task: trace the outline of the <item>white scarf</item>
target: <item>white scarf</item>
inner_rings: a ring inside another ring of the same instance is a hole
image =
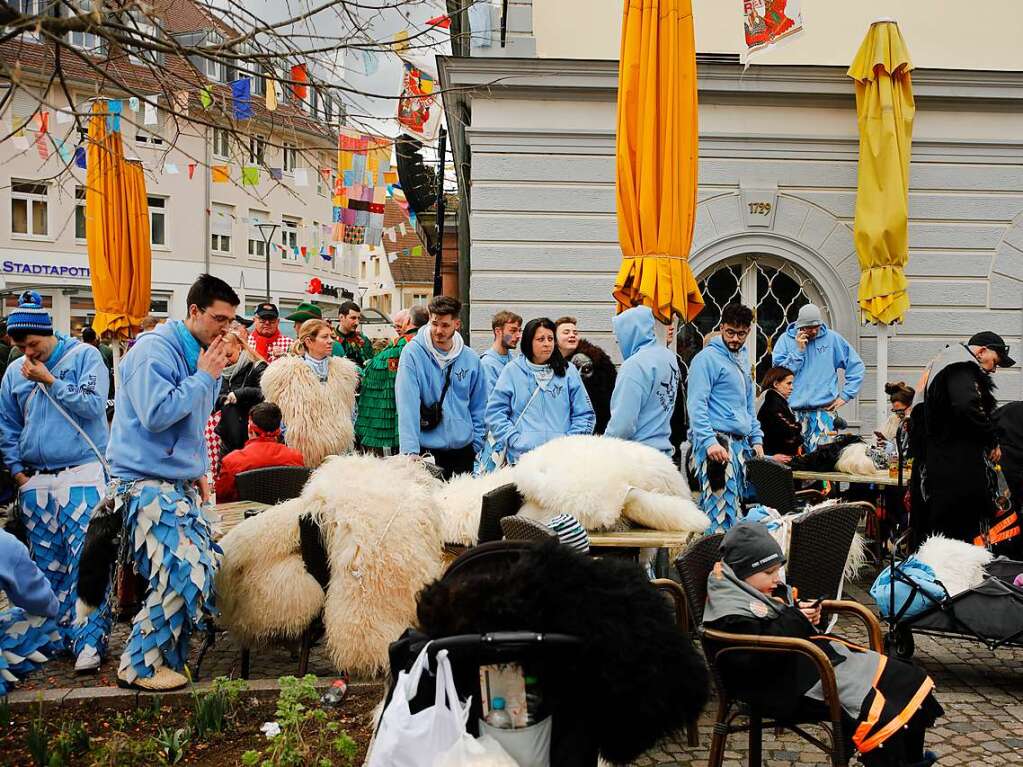
[[[428,323],[418,331],[417,337],[419,340],[430,353],[442,370],[448,365],[454,362],[463,350],[464,346],[464,341],[459,333],[455,333],[453,337],[453,343],[451,349],[447,351],[440,350],[435,347],[433,341],[430,331],[430,326]]]
[[[552,368],[549,364],[536,365],[523,356],[523,360],[532,374],[538,386],[545,391],[554,376],[554,372]]]
[[[325,357],[319,361],[306,353],[303,358],[305,362],[318,378],[321,383],[325,383],[328,377],[330,356]]]

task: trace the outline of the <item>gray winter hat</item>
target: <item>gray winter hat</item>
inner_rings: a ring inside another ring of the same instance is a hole
[[[813,303],[809,303],[800,308],[795,324],[796,330],[804,328],[821,325],[823,321],[821,311],[819,307]]]
[[[779,545],[770,534],[766,526],[758,522],[741,522],[730,529],[725,535],[721,544],[722,559],[732,570],[737,578],[744,579],[754,574],[785,563],[786,559]]]

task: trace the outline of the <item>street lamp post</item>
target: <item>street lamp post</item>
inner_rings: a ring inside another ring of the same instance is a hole
[[[264,241],[265,249],[265,260],[266,302],[271,301],[270,284],[270,243],[276,231],[281,225],[271,222],[259,222],[254,225],[259,229]]]

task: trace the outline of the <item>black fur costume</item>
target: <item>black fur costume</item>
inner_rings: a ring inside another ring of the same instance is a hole
[[[596,419],[594,433],[598,435],[603,434],[610,419],[610,403],[616,380],[617,372],[614,363],[603,349],[583,339],[581,339],[573,356],[567,360],[580,367],[580,374],[594,410]],[[586,366],[581,359],[577,359],[581,354],[590,360],[591,365]]]
[[[833,441],[822,444],[815,450],[807,454],[794,456],[789,463],[789,467],[795,471],[832,472],[836,471],[835,465],[839,458],[842,450],[851,445],[863,441],[859,436],[844,434],[836,436]]]
[[[673,611],[663,595],[651,587],[640,567],[632,562],[607,558],[591,559],[557,543],[531,547],[508,567],[441,579],[426,587],[419,597],[418,614],[421,629],[429,638],[510,630],[569,634],[583,638],[583,646],[568,663],[553,663],[545,677],[545,698],[570,700],[603,757],[613,763],[629,763],[668,733],[677,730],[701,710],[707,698],[708,674],[690,639],[675,624]],[[478,676],[472,668],[460,693],[478,695]],[[474,674],[476,692],[470,692]]]

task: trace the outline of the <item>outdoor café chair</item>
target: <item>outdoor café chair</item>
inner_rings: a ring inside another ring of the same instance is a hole
[[[477,544],[503,540],[503,535],[501,520],[506,517],[517,515],[525,500],[514,483],[509,483],[490,491],[483,496],[481,506],[481,513],[477,539]]]
[[[841,599],[845,566],[859,524],[865,513],[873,509],[869,503],[858,502],[827,505],[810,511],[792,524],[785,575],[786,582],[797,589],[801,599],[813,600],[822,597],[830,600]]]
[[[808,490],[796,491],[791,469],[783,464],[768,458],[753,458],[746,461],[745,468],[747,481],[755,488],[757,503],[774,509],[783,515],[796,512],[800,506],[820,502],[826,497],[818,490]]]
[[[720,533],[703,537],[687,549],[675,560],[686,599],[690,621],[695,625],[716,687],[718,703],[708,763],[710,767],[722,767],[728,735],[747,731],[749,739],[749,766],[756,767],[762,764],[762,735],[764,729],[788,729],[829,755],[833,767],[849,765],[850,754],[846,753],[841,717],[841,708],[833,667],[824,652],[810,641],[798,638],[735,634],[704,628],[702,622],[707,593],[707,579],[720,556],[719,549],[724,535]],[[824,701],[817,711],[807,709],[805,715],[779,721],[733,696],[725,686],[717,662],[722,655],[732,652],[763,653],[765,663],[770,663],[772,654],[792,653],[805,656],[816,666],[822,682]],[[869,610],[855,602],[829,600],[822,603],[823,610],[838,613],[846,613],[861,620],[867,629],[871,649],[881,652],[882,637],[879,623]],[[805,725],[819,725],[825,730],[826,739],[817,738],[804,729]],[[746,724],[737,724],[737,720],[745,714]]]
[[[252,501],[269,505],[275,505],[283,501],[293,499],[299,496],[311,473],[309,467],[295,466],[281,466],[255,469],[239,473],[236,478],[239,500]]]

